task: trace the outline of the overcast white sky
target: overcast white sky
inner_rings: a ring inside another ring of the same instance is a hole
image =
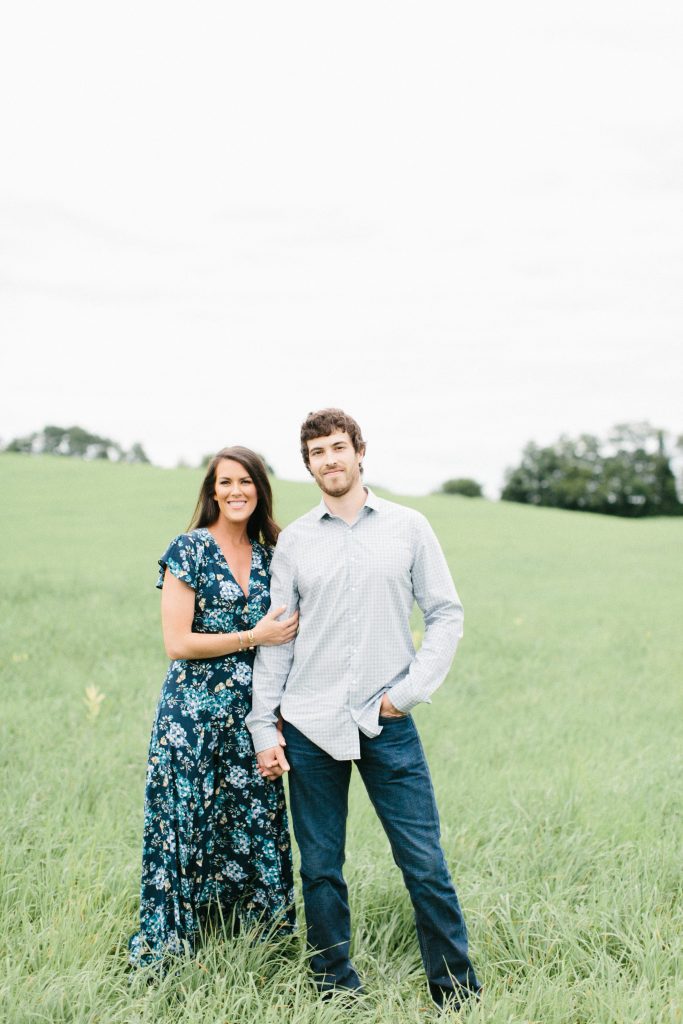
[[[0,329],[2,336],[0,435],[4,441],[49,423],[81,425],[127,444],[140,439],[154,461],[170,465],[237,442],[262,450],[282,477],[305,478],[298,454],[298,425],[309,409],[341,404],[360,421],[369,444],[367,479],[399,491],[421,493],[458,474],[478,477],[493,497],[527,439],[549,442],[563,432],[605,432],[614,422],[642,418],[681,433],[683,291],[683,8],[679,1],[455,2],[270,3],[21,2],[0,21]]]

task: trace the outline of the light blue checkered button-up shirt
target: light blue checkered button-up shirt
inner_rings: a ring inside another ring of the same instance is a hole
[[[289,526],[279,536],[271,567],[271,607],[287,606],[287,615],[299,609],[299,632],[295,641],[284,646],[258,646],[253,676],[253,705],[247,720],[256,752],[277,745],[276,720],[278,706],[283,717],[338,761],[360,757],[359,730],[370,737],[380,734],[379,706],[385,691],[396,708],[405,712],[426,701],[446,676],[462,632],[463,612],[443,552],[426,518],[418,512],[369,493],[352,526],[331,513],[324,502]],[[424,614],[425,632],[422,645],[416,654],[410,630],[410,616],[415,599]]]

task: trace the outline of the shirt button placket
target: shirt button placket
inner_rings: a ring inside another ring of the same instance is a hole
[[[351,635],[349,639],[350,653],[350,659],[353,665],[353,676],[357,677],[359,671],[358,658],[358,602],[357,598],[358,568],[357,550],[355,529],[351,527],[348,532],[349,537],[348,552],[349,576],[351,592],[353,596],[351,607],[350,625]],[[352,679],[352,686],[357,686],[357,678]]]

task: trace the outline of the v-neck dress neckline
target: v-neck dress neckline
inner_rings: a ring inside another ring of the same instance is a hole
[[[251,589],[252,576],[254,568],[255,546],[255,542],[251,541],[251,554],[247,592],[245,593],[237,578],[232,570],[224,553],[220,545],[214,536],[208,528],[204,526],[203,530],[211,539],[223,563],[227,569],[233,581],[239,589],[245,601],[249,602],[249,597],[251,593]]]

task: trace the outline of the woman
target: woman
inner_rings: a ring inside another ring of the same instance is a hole
[[[247,448],[235,447],[221,449],[209,464],[189,531],[173,540],[159,563],[164,643],[171,662],[163,687],[152,731],[146,787],[140,917],[140,930],[129,942],[131,964],[153,964],[192,945],[208,916],[235,917],[236,923],[257,923],[290,931],[294,924],[291,852],[283,787],[267,781],[259,774],[245,718],[250,708],[254,647],[291,642],[296,633],[297,615],[278,621],[285,608],[269,610],[269,563],[279,530],[272,517],[272,493],[262,459]]]

